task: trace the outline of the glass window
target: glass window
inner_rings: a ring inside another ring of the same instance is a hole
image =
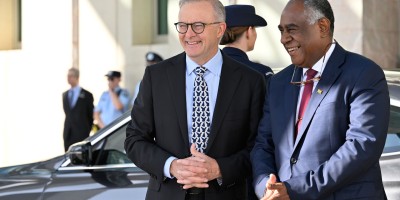
[[[390,108],[390,113],[389,128],[388,132],[391,133],[396,133],[400,134],[400,107],[397,107],[392,105]]]
[[[136,0],[132,0],[132,5],[134,5],[132,8],[132,44],[135,45],[167,43],[168,27],[168,0],[152,0],[148,1]]]
[[[125,133],[127,124],[126,124],[105,138],[100,142],[99,142],[93,146],[93,165],[97,165],[120,164],[125,164],[132,163],[128,157],[126,156],[124,148],[124,143],[126,135]]]
[[[22,40],[22,0],[18,0],[17,10],[18,20],[18,42],[21,42]]]
[[[392,105],[390,108],[390,116],[389,125],[388,134],[385,145],[384,152],[385,153],[391,152],[400,151],[400,108]]]
[[[164,35],[168,34],[168,0],[158,0],[157,9],[158,7],[158,28],[157,26],[158,31],[158,35]]]

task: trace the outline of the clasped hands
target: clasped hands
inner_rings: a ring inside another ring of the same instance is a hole
[[[182,159],[176,159],[171,163],[170,170],[171,175],[175,177],[178,183],[183,185],[183,189],[188,189],[193,187],[200,188],[208,188],[208,181],[216,179],[221,177],[220,169],[218,164],[215,159],[208,156],[203,153],[198,152],[195,147],[195,144],[192,144],[190,151],[193,156]]]
[[[262,200],[290,200],[285,184],[281,182],[277,182],[277,179],[275,175],[273,174],[271,174],[268,181],[267,181],[265,190],[264,195],[261,199]]]

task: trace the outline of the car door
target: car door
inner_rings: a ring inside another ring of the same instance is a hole
[[[392,104],[390,108],[390,115],[389,128],[385,146],[384,151],[380,159],[380,163],[382,172],[382,177],[385,190],[388,199],[391,200],[399,199],[400,195],[400,172],[399,174],[400,166],[400,106]]]
[[[57,172],[53,174],[52,179],[46,188],[42,199],[50,200],[91,199],[95,200],[110,199],[116,199],[120,200],[127,199],[144,199],[148,183],[149,175],[143,171],[132,163],[126,156],[124,148],[125,133],[127,122],[125,124],[117,128],[109,134],[92,144],[92,164],[88,166],[77,166],[70,163],[64,164]]]

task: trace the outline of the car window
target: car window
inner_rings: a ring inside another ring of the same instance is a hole
[[[385,145],[384,152],[385,153],[400,151],[400,108],[392,105],[390,108],[390,116],[388,133]]]
[[[397,107],[392,105],[390,108],[390,113],[389,128],[388,133],[400,133],[400,107]]]
[[[94,145],[92,149],[93,155],[93,165],[100,165],[119,164],[123,164],[132,163],[128,157],[126,156],[124,148],[124,143],[126,135],[125,133],[127,124],[124,125],[105,138],[101,141]]]

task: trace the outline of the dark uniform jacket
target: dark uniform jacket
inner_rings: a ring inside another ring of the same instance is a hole
[[[235,60],[242,63],[251,68],[259,72],[265,76],[266,80],[266,81],[274,74],[271,68],[265,65],[258,63],[257,63],[250,61],[246,53],[243,51],[237,48],[229,47],[225,47],[222,51],[227,55],[234,59]]]
[[[268,83],[269,78],[274,74],[271,68],[265,65],[257,63],[250,61],[246,53],[243,51],[237,48],[229,47],[225,47],[222,51],[227,55],[234,59],[235,60],[242,63],[251,68],[263,74],[266,80],[266,83]],[[257,196],[255,195],[254,190],[252,185],[252,181],[253,181],[251,177],[249,177],[248,182],[248,200],[256,200]]]

